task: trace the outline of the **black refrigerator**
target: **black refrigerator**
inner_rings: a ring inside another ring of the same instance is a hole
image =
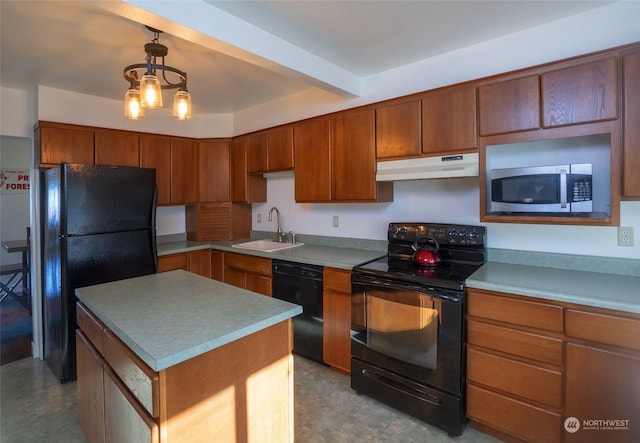
[[[76,358],[75,341],[76,319],[76,288],[155,273],[157,268],[156,232],[155,228],[156,196],[155,169],[62,164],[44,173],[43,202],[44,215],[43,281],[44,356],[49,366],[62,383],[76,379]]]

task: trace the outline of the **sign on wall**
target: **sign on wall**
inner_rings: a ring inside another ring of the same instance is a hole
[[[29,170],[5,169],[0,169],[0,194],[7,194],[28,193],[30,188]]]

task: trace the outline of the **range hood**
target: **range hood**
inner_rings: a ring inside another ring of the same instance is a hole
[[[460,154],[437,157],[426,157],[380,162],[377,163],[377,168],[376,181],[393,181],[427,179],[446,178],[473,176],[478,176],[479,172],[479,157],[477,153],[468,153],[464,154]]]

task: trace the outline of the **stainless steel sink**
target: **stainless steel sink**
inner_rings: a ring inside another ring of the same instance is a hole
[[[304,245],[304,243],[280,243],[273,240],[264,239],[262,240],[257,240],[241,243],[231,245],[233,247],[258,251],[269,252],[273,252],[286,249],[297,247]]]

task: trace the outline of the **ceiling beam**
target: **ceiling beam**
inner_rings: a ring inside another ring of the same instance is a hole
[[[120,0],[122,1],[90,2],[105,10],[133,21],[159,29],[164,32],[221,53],[274,72],[301,80],[319,88],[347,97],[362,96],[362,79],[352,73],[228,13],[202,0],[193,0],[181,2]]]

